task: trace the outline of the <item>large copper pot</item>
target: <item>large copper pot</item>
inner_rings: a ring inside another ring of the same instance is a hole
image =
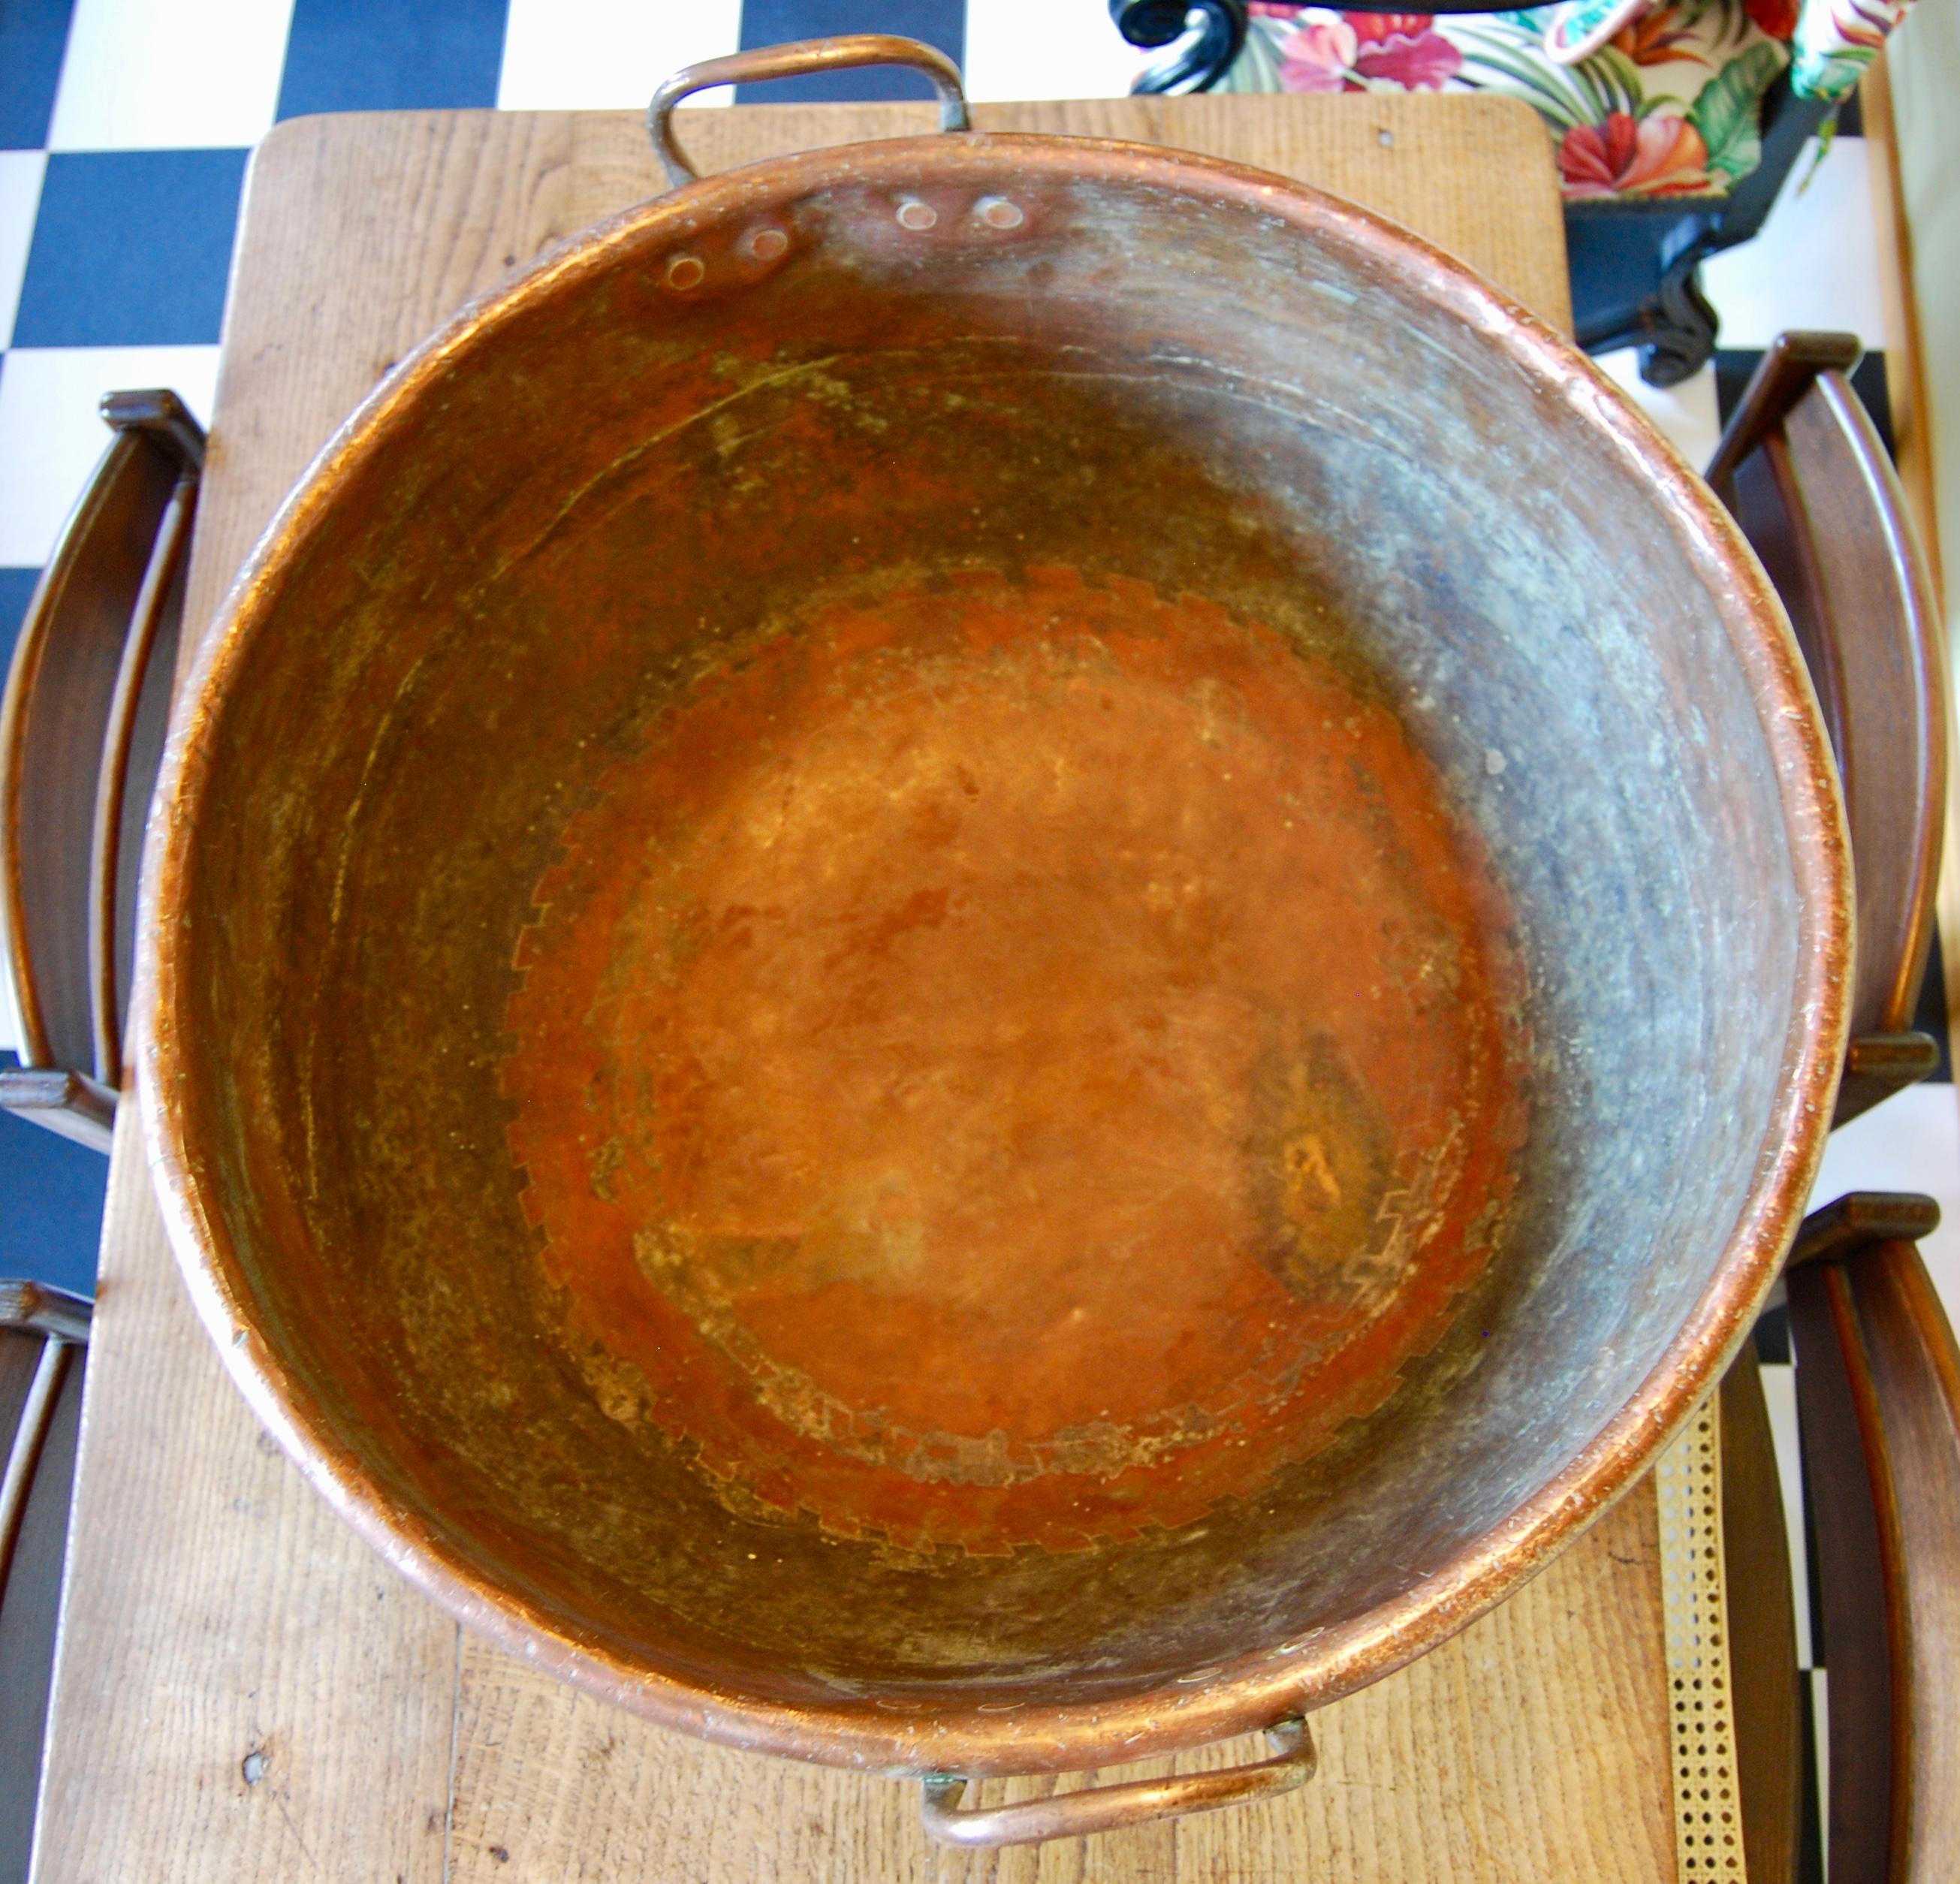
[[[1818,1161],[1844,1042],[1848,869],[1828,751],[1787,621],[1759,567],[1707,489],[1581,356],[1452,260],[1370,215],[1274,177],[1160,148],[953,132],[810,154],[691,183],[584,234],[463,313],[393,372],[323,453],[253,554],[204,647],[171,743],[147,863],[142,1104],[172,1235],[202,1313],[253,1405],[334,1505],[430,1593],[504,1644],[662,1723],[746,1747],[921,1777],[1084,1768],[1271,1728],[1278,1755],[1254,1768],[980,1815],[929,1783],[934,1829],[971,1841],[1043,1835],[1297,1784],[1311,1761],[1299,1716],[1415,1656],[1517,1587],[1631,1483],[1712,1382],[1771,1282]],[[763,56],[765,70],[892,47]]]

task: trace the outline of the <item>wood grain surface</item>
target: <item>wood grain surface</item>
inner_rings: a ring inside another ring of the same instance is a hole
[[[436,1884],[438,1880],[1090,1879],[1607,1880],[1650,1884],[1675,1874],[1654,1501],[1647,1484],[1512,1602],[1408,1670],[1316,1717],[1320,1777],[1284,1801],[1092,1840],[974,1858],[928,1847],[912,1787],[709,1748],[609,1710],[466,1636],[360,1545],[259,1431],[192,1317],[151,1200],[132,1105],[119,1122],[83,1421],[72,1551],[33,1876],[42,1884],[339,1879]],[[595,217],[653,193],[658,176],[633,116],[428,113],[293,121],[261,148],[249,183],[186,620],[202,624],[282,492],[376,377],[458,304]],[[1550,320],[1569,321],[1557,189],[1542,130],[1524,107],[1473,97],[1125,100],[979,109],[982,124],[1176,141],[1280,169],[1384,208],[1487,271]],[[928,126],[929,107],[746,107],[688,114],[681,136],[707,169],[759,154]],[[1179,1762],[1191,1768],[1245,1757],[1240,1743]],[[1025,1796],[1055,1781],[987,1788]]]

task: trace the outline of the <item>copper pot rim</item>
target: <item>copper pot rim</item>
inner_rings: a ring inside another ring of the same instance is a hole
[[[1566,339],[1447,253],[1374,213],[1293,180],[1217,158],[1112,140],[969,132],[821,148],[712,176],[594,224],[460,310],[384,378],[318,454],[258,542],[199,646],[169,739],[146,841],[138,961],[137,1080],[145,1144],[170,1240],[199,1315],[247,1402],[319,1493],[390,1564],[453,1615],[506,1650],[661,1724],[741,1748],[892,1774],[1064,1770],[1146,1758],[1252,1732],[1354,1691],[1416,1658],[1498,1603],[1566,1547],[1632,1485],[1702,1399],[1745,1335],[1799,1223],[1824,1147],[1847,1032],[1852,931],[1850,853],[1834,762],[1803,660],[1774,587],[1724,508],[1649,419]],[[1123,1699],[994,1711],[928,1701],[793,1703],[677,1678],[575,1629],[483,1574],[449,1539],[380,1487],[261,1332],[250,1290],[168,1096],[190,1077],[173,1022],[187,980],[179,938],[187,910],[187,868],[212,767],[211,736],[275,600],[281,574],[355,468],[388,447],[393,420],[467,356],[476,337],[546,295],[574,291],[628,258],[722,221],[838,185],[993,180],[1007,169],[1168,189],[1282,220],[1464,320],[1543,392],[1580,410],[1599,440],[1648,483],[1708,594],[1753,691],[1778,783],[1800,905],[1796,970],[1779,1090],[1745,1202],[1708,1287],[1642,1386],[1558,1474],[1493,1528],[1403,1593],[1346,1621]]]

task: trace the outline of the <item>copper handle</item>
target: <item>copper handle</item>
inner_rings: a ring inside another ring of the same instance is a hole
[[[1937,1049],[1927,1036],[1908,1034],[1927,962],[1948,763],[1946,667],[1940,621],[1895,471],[1847,377],[1861,350],[1851,335],[1792,333],[1778,336],[1752,381],[1708,468],[1708,479],[1741,522],[1783,598],[1813,682],[1843,779],[1857,880],[1857,928],[1850,1056],[1835,1113],[1840,1123],[1933,1068]]]
[[[939,97],[941,132],[966,132],[971,126],[959,67],[947,54],[923,42],[898,35],[864,33],[828,37],[746,50],[697,63],[673,74],[657,88],[647,110],[647,129],[672,186],[679,187],[698,180],[698,173],[676,142],[670,115],[683,97],[704,89],[880,65],[905,65],[921,72],[931,81]]]
[[[152,391],[109,394],[100,409],[114,435],[74,512],[33,599],[15,648],[0,714],[0,936],[20,1020],[22,1067],[0,1072],[0,1104],[105,1150],[122,1074],[121,1033],[126,997],[117,963],[133,919],[133,851],[126,825],[146,800],[167,710],[204,441],[202,431],[173,393]]]
[[[922,1816],[926,1832],[943,1844],[969,1848],[994,1847],[1083,1835],[1278,1796],[1306,1783],[1317,1768],[1317,1751],[1303,1718],[1293,1717],[1266,1730],[1275,1755],[1265,1761],[1219,1771],[1124,1783],[1014,1804],[963,1809],[959,1804],[968,1782],[957,1775],[933,1775],[923,1781]]]

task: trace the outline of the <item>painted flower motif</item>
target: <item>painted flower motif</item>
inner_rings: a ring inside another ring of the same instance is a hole
[[[1877,50],[1906,10],[1901,0],[1832,0],[1829,11],[1832,25],[1849,46],[1870,51]]]
[[[1409,90],[1439,90],[1462,68],[1462,55],[1449,40],[1433,30],[1433,15],[1414,14],[1343,15],[1316,10],[1300,14],[1296,30],[1281,43],[1281,83],[1290,93],[1322,93],[1366,90],[1371,83],[1384,83]]]
[[[1334,94],[1350,88],[1349,78],[1358,45],[1353,27],[1338,15],[1327,15],[1306,21],[1282,43],[1281,77],[1284,90],[1293,94]]]
[[[1418,14],[1361,14],[1351,20],[1357,43],[1354,69],[1365,80],[1385,80],[1408,89],[1440,90],[1462,68],[1462,52],[1448,39],[1433,29],[1434,15]]]
[[[1685,119],[1653,116],[1641,119],[1615,111],[1597,125],[1580,125],[1567,131],[1560,147],[1560,164],[1567,196],[1662,195],[1707,192],[1712,187],[1706,168],[1708,151],[1698,132]]]
[[[1759,30],[1772,38],[1787,42],[1794,37],[1802,0],[1745,0],[1747,14]]]
[[[1696,24],[1685,18],[1682,10],[1672,5],[1655,8],[1626,25],[1609,42],[1637,66],[1656,65],[1686,59],[1705,65],[1710,62],[1694,44]],[[1757,4],[1774,6],[1790,5],[1793,11],[1796,0],[1751,0],[1752,9]]]
[[[1801,7],[1791,68],[1793,87],[1797,95],[1836,102],[1850,94],[1885,37],[1905,12],[1911,0],[1823,0]]]

